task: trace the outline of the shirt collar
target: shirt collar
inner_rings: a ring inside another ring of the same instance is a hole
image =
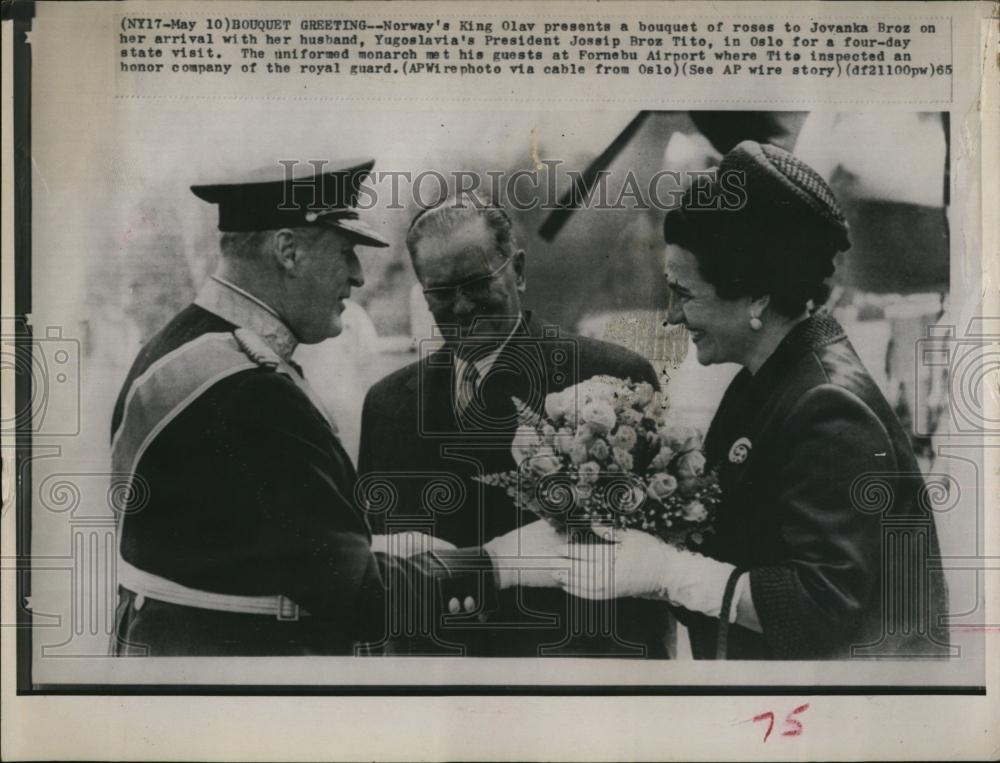
[[[217,276],[211,276],[202,288],[194,303],[204,309],[241,328],[245,328],[257,334],[273,350],[285,360],[289,360],[297,346],[298,342],[291,330],[284,322],[276,311],[260,299],[232,283]]]
[[[524,331],[525,316],[521,314],[509,334],[498,347],[487,355],[472,362],[476,369],[479,381],[484,379],[502,352],[515,334]],[[464,376],[467,362],[455,354],[455,374],[456,384],[460,383]]]

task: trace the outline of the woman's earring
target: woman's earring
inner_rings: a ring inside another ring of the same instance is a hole
[[[762,327],[762,322],[760,318],[756,316],[751,316],[749,322],[750,328],[754,331],[759,331]]]

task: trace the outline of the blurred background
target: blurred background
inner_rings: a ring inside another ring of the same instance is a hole
[[[126,183],[139,186],[113,203],[125,216],[120,225],[101,226],[100,257],[89,258],[82,333],[84,353],[102,366],[102,390],[111,396],[141,345],[191,299],[214,266],[218,250],[215,208],[196,199],[186,186],[279,159],[330,159],[361,153],[376,157],[376,171],[411,173],[468,171],[488,181],[488,171],[510,178],[518,171],[537,170],[538,184],[517,183],[518,200],[529,202],[553,195],[547,190],[555,181],[561,193],[572,185],[568,172],[604,171],[606,197],[621,208],[553,212],[538,208],[512,212],[518,239],[529,255],[526,306],[567,330],[619,342],[645,354],[668,379],[676,411],[704,427],[735,368],[702,368],[687,362],[687,336],[661,327],[667,296],[662,271],[662,208],[644,208],[625,185],[629,174],[644,197],[656,172],[705,170],[743,138],[774,143],[795,152],[830,181],[849,218],[854,246],[840,261],[830,303],[904,422],[913,420],[918,395],[941,401],[941,379],[915,372],[914,343],[946,310],[949,279],[947,113],[738,112],[625,112],[621,113],[414,113],[389,124],[385,119],[352,129],[347,152],[330,140],[323,154],[314,135],[299,153],[291,142],[268,155],[264,146],[275,142],[256,135],[258,145],[228,143],[191,170],[189,162],[162,175],[136,175],[136,164],[117,167]],[[404,244],[406,228],[418,208],[410,183],[400,181],[396,208],[389,208],[392,180],[370,183],[380,200],[364,217],[394,243],[388,250],[360,250],[366,280],[346,314],[343,336],[299,350],[298,358],[337,418],[348,450],[356,455],[361,402],[371,382],[417,358],[417,343],[431,336],[432,322],[418,289]],[[927,465],[934,454],[928,435],[938,426],[934,406],[922,405],[914,444]],[[441,185],[428,175],[417,190],[423,203],[434,200]],[[674,180],[661,177],[656,198],[669,202]]]

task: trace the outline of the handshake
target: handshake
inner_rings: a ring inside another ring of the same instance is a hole
[[[554,573],[568,571],[569,565],[569,537],[544,521],[538,520],[493,539],[484,545],[493,564],[499,588],[504,589],[519,585],[525,587],[559,587],[561,578]],[[428,552],[456,549],[455,545],[427,533],[409,531],[387,535],[374,535],[371,544],[372,551],[405,558]]]
[[[558,587],[565,578],[557,573],[568,571],[570,566],[570,544],[568,536],[541,519],[497,537],[483,545],[494,566],[498,587],[503,589],[515,586],[530,587]],[[373,551],[406,558],[423,553],[456,549],[453,544],[426,533],[410,531],[386,535],[373,536],[371,546]]]
[[[735,569],[733,565],[671,546],[656,536],[636,530],[594,525],[589,542],[574,540],[542,519],[494,538],[483,546],[491,558],[499,588],[524,587],[557,587],[574,596],[595,600],[634,597],[661,600],[715,617],[719,616],[727,581]],[[403,533],[390,536],[375,536],[372,549],[403,556],[455,547],[448,543],[424,533]],[[752,606],[743,603],[745,625],[760,633],[761,627]],[[736,607],[726,616],[735,621]]]
[[[538,520],[490,540],[482,546],[490,556],[499,588],[524,587],[560,587],[572,594],[586,598],[605,599],[620,596],[660,596],[663,587],[656,571],[662,558],[674,550],[652,535],[594,525],[592,542],[578,542],[543,520]],[[404,532],[390,535],[377,535],[372,538],[372,550],[404,558],[423,553],[455,549],[455,545],[427,533]]]

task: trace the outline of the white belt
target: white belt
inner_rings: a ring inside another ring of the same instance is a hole
[[[225,612],[274,616],[279,620],[298,620],[300,616],[309,614],[284,595],[252,596],[221,594],[187,587],[165,578],[138,569],[118,556],[118,584],[137,595],[136,608],[141,609],[144,597],[178,605]]]

